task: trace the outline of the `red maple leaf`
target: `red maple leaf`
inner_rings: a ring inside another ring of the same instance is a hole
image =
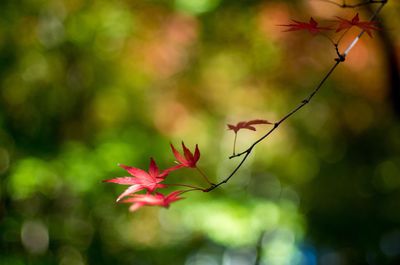
[[[181,155],[175,148],[171,143],[171,147],[172,151],[179,164],[180,165],[171,168],[168,170],[174,170],[182,167],[195,168],[197,167],[197,161],[199,160],[200,156],[200,152],[197,144],[196,143],[194,155],[185,145],[182,141],[183,154],[184,156]]]
[[[124,200],[123,202],[126,203],[134,203],[130,206],[129,210],[132,212],[135,211],[144,206],[161,206],[167,208],[168,208],[171,203],[179,200],[184,198],[178,196],[180,195],[182,191],[174,191],[168,195],[164,195],[160,193],[152,194],[136,194],[129,198]]]
[[[294,20],[291,20],[295,23],[283,25],[277,25],[279,26],[283,26],[288,27],[290,28],[285,31],[291,31],[306,30],[310,32],[312,34],[317,34],[321,32],[323,30],[331,30],[331,28],[329,27],[318,27],[318,23],[311,17],[308,23]]]
[[[105,182],[114,183],[124,185],[131,185],[117,198],[117,202],[126,196],[132,194],[138,191],[146,189],[149,192],[154,192],[158,188],[164,188],[165,186],[164,184],[160,184],[165,178],[171,170],[165,170],[160,172],[153,158],[151,158],[148,172],[141,169],[120,164],[119,166],[125,169],[133,177],[123,177],[115,178],[102,181]]]
[[[232,130],[236,133],[241,129],[246,129],[256,131],[256,128],[252,125],[265,124],[272,124],[272,123],[266,120],[257,119],[255,120],[238,122],[236,125],[227,124],[228,128],[228,130]]]
[[[350,20],[344,19],[340,17],[337,17],[338,19],[339,24],[337,29],[336,32],[340,32],[342,30],[348,29],[352,27],[352,26],[356,26],[365,31],[371,38],[372,36],[371,30],[379,30],[379,29],[376,25],[376,21],[360,21],[358,13]]]

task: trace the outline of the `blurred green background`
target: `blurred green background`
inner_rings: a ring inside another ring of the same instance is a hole
[[[235,161],[226,159],[231,153],[233,133],[226,130],[226,124],[258,118],[276,121],[300,102],[316,85],[333,62],[335,52],[331,44],[323,38],[300,32],[285,33],[277,24],[286,24],[292,19],[308,21],[310,15],[328,25],[336,16],[350,18],[358,11],[363,21],[369,17],[369,8],[343,9],[318,1],[148,0],[136,1],[76,0],[2,0],[0,9],[0,265],[51,264],[219,265],[252,265],[259,254],[263,265],[400,264],[400,109],[398,60],[400,48],[400,7],[398,1],[389,1],[381,15],[381,30],[371,38],[364,36],[310,104],[286,122],[257,148],[245,165],[229,183],[210,193],[194,192],[185,194],[186,199],[173,204],[170,209],[147,207],[129,214],[127,205],[115,204],[115,198],[125,187],[111,184],[102,184],[102,180],[127,175],[116,163],[122,163],[146,169],[152,156],[163,169],[174,164],[168,143],[179,144],[182,139],[192,149],[197,142],[202,155],[199,165],[214,182],[222,180],[235,167]],[[261,124],[257,132],[239,131],[238,149],[242,150],[269,129]],[[201,185],[198,176],[188,169],[169,176],[172,181]],[[343,49],[358,30],[352,30],[340,44]]]

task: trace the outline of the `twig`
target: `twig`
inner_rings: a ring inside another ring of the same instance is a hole
[[[340,53],[336,44],[335,47],[338,57],[339,58],[335,58],[335,62],[316,87],[305,99],[303,99],[299,105],[288,113],[282,118],[277,122],[274,125],[269,131],[256,141],[252,144],[244,151],[233,155],[229,157],[230,159],[238,157],[243,156],[242,160],[239,163],[229,176],[223,180],[216,184],[212,184],[208,189],[202,190],[205,192],[209,192],[226,183],[230,180],[241,167],[247,159],[254,147],[266,138],[282,124],[286,120],[301,109],[310,102],[312,98],[316,95],[326,81],[331,75],[340,63],[344,62],[346,57],[351,50],[362,36],[365,32],[365,30],[362,30],[353,41],[345,50],[343,54]],[[369,3],[382,3],[379,7],[370,18],[370,21],[373,21],[384,6],[387,2],[387,0],[382,1],[369,1]],[[332,1],[328,0],[328,2],[334,2]]]
[[[193,189],[189,189],[180,191],[179,195],[181,195],[187,192],[196,191],[197,190],[201,190],[203,189],[194,188]]]
[[[336,2],[332,0],[318,0],[316,1],[324,2],[336,5],[337,6],[343,8],[354,8],[363,6],[373,4],[383,4],[387,3],[388,0],[370,0],[362,2],[355,4],[346,4],[344,0],[342,3],[342,4]]]
[[[350,29],[351,28],[347,28],[341,35],[338,39],[335,44],[335,46],[339,46],[338,45],[340,42]]]
[[[202,188],[186,184],[172,184],[168,183],[164,185],[171,186],[186,187],[191,188],[195,190],[205,190]]]

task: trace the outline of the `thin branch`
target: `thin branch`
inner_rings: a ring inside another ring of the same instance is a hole
[[[228,177],[222,181],[217,184],[215,184],[211,185],[208,189],[203,190],[204,192],[208,192],[213,190],[225,183],[227,183],[230,179],[239,169],[246,160],[250,153],[251,152],[246,153],[246,154],[241,161]]]
[[[332,0],[314,0],[316,1],[328,3],[341,7],[342,7],[343,4],[340,4]]]
[[[340,54],[338,47],[340,42],[345,35],[347,34],[350,29],[351,28],[347,28],[340,37],[336,43],[335,46],[336,51],[339,57],[339,59],[344,60],[347,55],[350,51],[355,45],[366,31],[366,30],[363,29],[358,35],[351,43],[347,48],[343,54]],[[387,0],[382,1],[379,3],[382,3],[375,11],[372,15],[369,20],[371,21],[375,20],[376,17],[383,7],[387,2]]]
[[[336,2],[332,0],[317,0],[317,1],[329,3],[337,6],[343,8],[355,8],[367,5],[374,4],[383,4],[387,3],[387,0],[370,0],[362,2],[355,4],[346,4],[344,0],[341,4]]]
[[[351,28],[347,28],[341,35],[336,42],[335,46],[337,47],[338,46],[340,42],[350,29]]]
[[[274,131],[286,120],[297,112],[310,102],[312,98],[316,95],[326,81],[331,75],[340,63],[344,62],[346,57],[350,51],[355,45],[362,36],[366,30],[362,30],[353,41],[346,49],[344,53],[341,55],[336,45],[335,48],[339,58],[335,58],[335,62],[316,87],[306,98],[302,100],[300,104],[284,116],[277,122],[274,125],[269,131],[256,141],[252,144],[244,151],[240,153],[233,155],[229,157],[230,159],[238,157],[243,156],[242,160],[239,163],[229,176],[223,180],[216,184],[212,184],[208,189],[202,190],[205,192],[209,192],[226,183],[231,179],[242,166],[249,156],[252,151],[254,147],[270,135]],[[387,0],[383,1],[368,1],[371,3],[381,3],[380,7],[376,10],[372,16],[371,15],[370,21],[373,21],[384,6],[387,2]]]
[[[203,189],[194,188],[192,189],[183,190],[178,194],[181,195],[185,193],[198,190],[202,190]]]
[[[173,184],[167,183],[163,185],[171,186],[186,187],[198,190],[205,190],[202,188],[186,184]]]

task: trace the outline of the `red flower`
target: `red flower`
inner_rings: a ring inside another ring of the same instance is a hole
[[[148,205],[149,206],[161,206],[167,208],[168,208],[171,203],[179,200],[184,198],[179,197],[181,191],[175,191],[166,196],[157,192],[155,195],[151,194],[136,194],[129,198],[124,200],[123,202],[126,203],[134,203],[130,206],[129,210],[133,212],[144,206]]]
[[[310,32],[312,34],[316,34],[320,32],[322,30],[331,30],[331,28],[329,27],[318,27],[318,23],[311,17],[309,21],[309,23],[293,20],[291,20],[295,23],[283,25],[278,25],[281,26],[285,26],[290,28],[285,31],[291,31],[306,30]]]
[[[181,155],[175,148],[172,144],[170,144],[174,155],[179,165],[168,170],[172,171],[181,167],[197,168],[196,164],[200,157],[200,153],[197,143],[196,145],[194,154],[190,152],[190,150],[185,146],[183,142],[182,141],[182,146],[184,154],[184,156]]]
[[[257,120],[253,120],[245,122],[245,121],[240,122],[235,125],[228,124],[228,130],[232,130],[236,133],[241,129],[247,129],[251,130],[256,131],[256,128],[252,125],[265,124],[272,124],[272,123],[266,120],[262,120],[258,119]]]
[[[352,27],[352,26],[356,26],[365,31],[371,38],[372,36],[371,30],[379,30],[378,26],[377,28],[376,26],[376,22],[374,21],[361,21],[360,22],[358,13],[350,20],[348,20],[338,17],[337,16],[339,24],[337,29],[336,32],[340,32],[342,30],[348,29]]]
[[[160,184],[165,178],[169,174],[170,170],[166,170],[162,172],[160,172],[153,158],[151,158],[148,173],[138,168],[128,166],[120,164],[119,166],[125,169],[133,177],[121,177],[102,181],[107,182],[119,184],[124,185],[130,185],[117,199],[117,201],[121,200],[124,197],[138,191],[146,189],[149,192],[154,192],[158,188],[164,188],[166,185]]]

